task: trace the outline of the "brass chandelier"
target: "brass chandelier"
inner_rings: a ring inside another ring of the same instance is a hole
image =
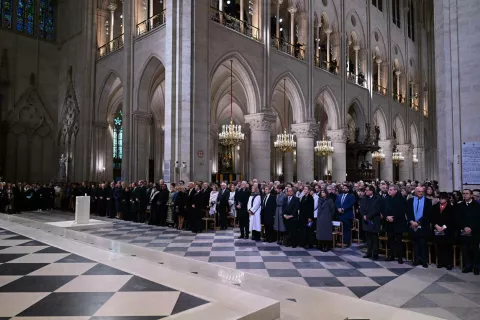
[[[321,157],[326,157],[331,156],[334,152],[334,147],[332,146],[332,142],[325,139],[324,134],[324,127],[325,123],[324,118],[325,111],[324,110],[325,106],[324,108],[323,92],[322,94],[322,106],[323,108],[321,117],[322,125],[321,123],[322,140],[318,141],[316,141],[316,145],[314,149],[315,154]]]
[[[419,159],[418,159],[416,154],[414,154],[413,157],[412,161],[414,165],[417,165],[419,163]]]
[[[401,152],[394,152],[392,158],[392,162],[397,166],[403,162],[404,161],[404,157]]]
[[[374,152],[372,155],[372,160],[378,163],[382,163],[385,159],[385,154],[383,153],[383,149],[379,149],[379,150]]]
[[[282,134],[278,134],[277,137],[276,141],[274,143],[274,148],[284,153],[291,152],[296,148],[296,143],[294,139],[294,135],[292,134],[288,134],[287,131],[286,107],[286,79],[284,79],[284,104],[284,131]]]
[[[231,78],[230,76],[231,84],[231,90],[230,94],[231,98],[230,109],[230,123],[227,125],[222,125],[222,131],[219,135],[219,141],[221,145],[226,146],[237,146],[241,144],[244,140],[244,135],[241,130],[241,125],[235,125],[233,121],[233,60],[230,60],[231,68],[230,67]]]

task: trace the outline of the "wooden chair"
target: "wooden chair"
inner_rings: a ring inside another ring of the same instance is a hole
[[[409,258],[409,253],[411,253],[413,257],[413,253],[411,247],[411,243],[410,239],[403,238],[401,242],[405,244],[405,257],[406,261],[410,261]]]
[[[205,221],[205,231],[208,231],[208,227],[209,223],[213,223],[213,230],[215,230],[216,224],[216,215],[210,216],[208,210],[206,210],[205,213],[205,217],[201,219]]]
[[[457,266],[457,250],[458,248],[460,259],[460,269],[463,269],[463,258],[461,250],[461,246],[459,245],[453,245],[453,267],[456,268]]]
[[[342,248],[346,247],[343,241],[343,223],[339,221],[332,221],[333,231],[332,230],[333,242],[333,248],[334,248],[338,246]],[[337,241],[337,238],[340,238],[340,242],[338,245]]]
[[[382,236],[380,236],[378,237],[380,245],[381,243],[383,247],[382,249],[385,253],[385,256],[389,257],[388,256],[388,238],[386,234]]]
[[[353,221],[353,225],[351,230],[352,232],[352,242],[354,241],[358,244],[360,244],[360,224],[359,219],[354,219]],[[356,233],[356,237],[354,238],[353,239],[354,232]]]

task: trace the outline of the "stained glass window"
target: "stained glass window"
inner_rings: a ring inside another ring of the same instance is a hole
[[[113,158],[116,160],[121,160],[122,158],[122,152],[123,130],[123,116],[122,111],[119,111],[116,115],[114,119],[113,128]]]
[[[24,32],[30,34],[34,34],[35,24],[35,0],[19,0],[17,7],[17,31]]]
[[[54,6],[53,0],[40,0],[39,17],[39,25],[40,37],[48,39],[53,41],[54,35],[54,19],[55,15]]]
[[[2,26],[7,28],[11,28],[12,22],[12,0],[0,0],[0,18],[1,16],[0,26]]]

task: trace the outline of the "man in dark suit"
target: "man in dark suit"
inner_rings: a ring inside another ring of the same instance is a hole
[[[415,260],[412,265],[416,266],[421,264],[424,268],[428,267],[426,238],[429,236],[431,230],[430,227],[430,214],[432,206],[432,201],[424,196],[425,187],[420,186],[415,189],[415,196],[407,201],[407,219],[410,226],[414,248]]]
[[[247,181],[242,181],[239,189],[235,193],[235,198],[234,200],[237,213],[237,216],[240,229],[240,235],[239,239],[243,238],[248,239],[249,237],[249,216],[247,208],[248,202],[251,193],[247,186]]]
[[[378,235],[380,231],[381,221],[380,215],[381,207],[381,199],[375,195],[375,186],[370,185],[365,188],[365,196],[360,200],[359,209],[361,218],[362,216],[363,228],[367,241],[367,252],[364,258],[372,258],[372,260],[378,260],[378,247],[379,249]]]
[[[264,188],[265,195],[262,199],[261,206],[261,215],[262,219],[265,229],[265,241],[269,243],[273,242],[275,237],[273,226],[274,226],[274,220],[276,209],[276,195],[271,193],[271,189],[269,185]]]
[[[145,217],[146,219],[145,213],[148,203],[149,199],[147,197],[147,189],[144,181],[140,180],[136,189],[136,193],[138,201],[138,222],[142,223],[145,222]]]
[[[106,200],[107,192],[105,188],[105,184],[101,182],[100,187],[96,189],[95,197],[97,208],[97,212],[96,210],[97,215],[101,216],[105,216],[106,214]]]
[[[191,229],[192,228],[192,222],[195,218],[196,214],[195,203],[195,193],[196,195],[195,185],[193,182],[189,182],[187,186],[187,192],[186,190],[187,195],[186,204],[186,217],[185,217],[189,225],[189,229]],[[194,225],[193,225],[194,228],[196,226]],[[194,221],[193,224],[195,224]]]
[[[343,223],[343,240],[345,245],[348,246],[350,245],[351,237],[351,233],[352,225],[354,217],[354,212],[353,210],[355,202],[355,197],[351,193],[348,185],[344,184],[342,187],[343,189],[343,193],[337,197],[335,203],[337,212],[336,213],[338,220]]]
[[[294,192],[292,187],[288,187],[286,192],[287,196],[287,200],[284,206],[283,211],[284,222],[287,232],[288,237],[288,241],[287,246],[291,244],[293,248],[297,248],[298,218],[298,212],[300,205],[299,198],[295,197]]]
[[[472,200],[473,195],[471,189],[463,189],[463,197],[464,201],[457,205],[457,213],[459,217],[459,224],[462,242],[462,253],[465,266],[462,272],[467,274],[473,270],[475,275],[479,275],[480,267],[480,252],[479,248],[480,238],[480,204]]]
[[[227,188],[225,182],[222,182],[221,187],[218,194],[217,201],[217,211],[219,219],[221,230],[226,230],[227,228],[227,216],[229,209],[229,205],[228,201],[230,196],[230,192]]]
[[[402,242],[403,232],[407,231],[407,226],[405,217],[406,209],[406,205],[405,200],[401,194],[398,185],[393,184],[389,186],[388,192],[389,196],[385,198],[385,210],[383,211],[385,222],[385,226],[387,234],[388,242],[389,255],[386,260],[389,261],[393,261],[395,253],[397,255],[398,263],[403,265],[403,244]]]

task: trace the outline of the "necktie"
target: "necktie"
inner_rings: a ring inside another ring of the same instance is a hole
[[[341,202],[341,205],[343,205],[346,195],[347,194],[343,194]]]
[[[291,199],[291,197],[288,198],[288,203],[290,203]]]

